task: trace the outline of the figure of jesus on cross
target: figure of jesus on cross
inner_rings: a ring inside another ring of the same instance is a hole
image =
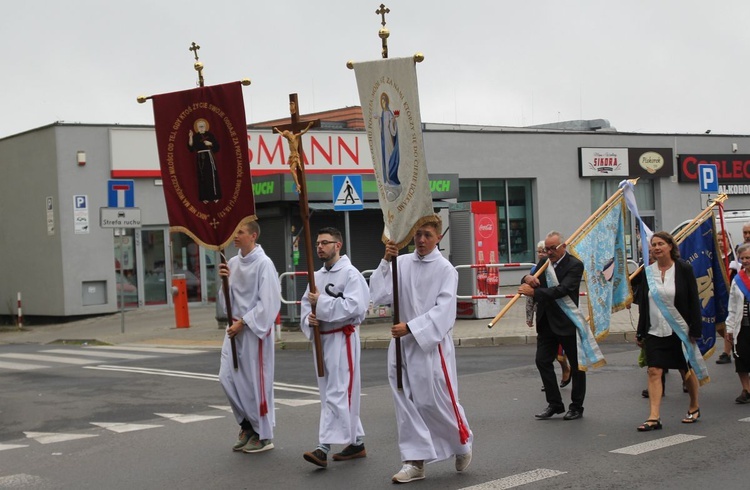
[[[296,185],[297,192],[300,193],[301,189],[299,177],[299,167],[301,163],[299,148],[299,138],[309,130],[316,121],[310,121],[306,127],[303,130],[296,134],[292,131],[288,129],[281,130],[275,126],[273,129],[288,140],[289,151],[290,151],[288,162],[294,180]]]

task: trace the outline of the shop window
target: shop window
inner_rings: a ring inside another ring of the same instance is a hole
[[[461,179],[459,201],[465,202],[474,200],[489,201],[495,201],[497,206],[498,220],[498,248],[499,252],[498,263],[519,262],[535,262],[535,240],[533,234],[533,221],[531,187],[531,180],[523,179],[516,180],[494,179]]]

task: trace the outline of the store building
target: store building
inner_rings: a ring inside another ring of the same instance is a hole
[[[153,127],[56,123],[0,139],[0,165],[4,177],[0,182],[0,315],[14,315],[16,294],[22,292],[25,315],[65,317],[116,312],[122,295],[127,307],[171,306],[171,276],[185,273],[190,301],[206,303],[215,300],[217,253],[201,248],[183,233],[169,233]],[[698,191],[696,166],[700,162],[718,162],[720,182],[730,196],[725,209],[750,209],[750,135],[621,134],[601,120],[528,128],[424,124],[424,139],[434,205],[447,218],[451,202],[494,201],[497,208],[499,262],[533,262],[535,242],[552,229],[571,234],[617,187],[622,178],[641,177],[636,187],[639,207],[655,229],[667,229],[697,214],[705,200]],[[382,256],[382,216],[377,201],[377,189],[359,107],[308,115],[323,120],[322,127],[303,136],[313,229],[333,225],[347,232],[346,252],[361,270],[374,269]],[[251,126],[247,133],[257,213],[262,230],[260,241],[280,273],[306,269],[304,248],[296,239],[301,228],[294,183],[286,165],[286,143],[268,128],[285,122],[281,120]],[[132,197],[142,216],[142,227],[123,232],[100,227],[99,209],[111,204],[113,180],[133,180]],[[335,212],[332,178],[334,174],[362,175],[364,211]],[[300,296],[306,282],[289,280],[282,289],[289,300]],[[501,284],[517,283],[517,274],[500,274]],[[450,259],[449,240],[440,243]],[[293,316],[293,305],[284,314]]]

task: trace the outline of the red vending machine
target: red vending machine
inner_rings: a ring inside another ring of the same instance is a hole
[[[499,301],[495,298],[486,298],[486,296],[497,295],[499,283],[498,269],[486,264],[495,264],[498,257],[498,226],[496,201],[475,201],[453,204],[449,210],[451,257],[451,262],[456,266],[459,273],[457,312],[458,318],[493,318],[500,310]]]

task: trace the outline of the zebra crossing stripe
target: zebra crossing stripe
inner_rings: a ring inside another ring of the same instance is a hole
[[[566,474],[566,472],[548,469],[537,469],[510,476],[500,479],[464,488],[460,490],[500,490],[509,489],[535,482],[549,478]]]
[[[95,434],[75,434],[57,433],[35,432],[24,432],[27,438],[33,439],[42,444],[48,444],[73,440],[96,437],[99,435]]]
[[[102,352],[90,351],[86,349],[51,349],[42,351],[42,353],[72,355],[78,355],[86,357],[97,357],[107,359],[120,359],[131,360],[150,359],[155,357],[150,355],[112,352]]]
[[[160,413],[155,413],[155,415],[179,422],[184,424],[189,423],[202,421],[216,419],[226,417],[222,415],[218,416],[192,415],[190,414]]]
[[[120,346],[88,346],[84,349],[99,350],[110,350],[125,351],[142,352],[166,354],[200,354],[206,352],[205,350],[169,348],[155,347],[149,347],[118,345]]]
[[[97,422],[91,422],[91,424],[114,432],[119,433],[129,432],[163,427],[162,425],[142,424],[115,423]]]
[[[36,361],[57,363],[79,365],[83,365],[96,362],[96,360],[70,358],[55,356],[35,354],[13,353],[7,353],[5,354],[0,354],[0,358],[7,359],[14,359]]]
[[[688,442],[706,437],[704,436],[681,434],[677,434],[675,435],[638,444],[610,451],[611,453],[633,455],[637,455],[675,445]]]
[[[45,365],[33,364],[26,364],[6,362],[0,361],[0,369],[4,369],[22,371],[28,371],[38,369],[48,368],[49,366]]]
[[[28,445],[24,445],[6,444],[0,444],[0,451],[22,448],[28,447]],[[0,486],[3,482],[3,478],[0,478]]]

